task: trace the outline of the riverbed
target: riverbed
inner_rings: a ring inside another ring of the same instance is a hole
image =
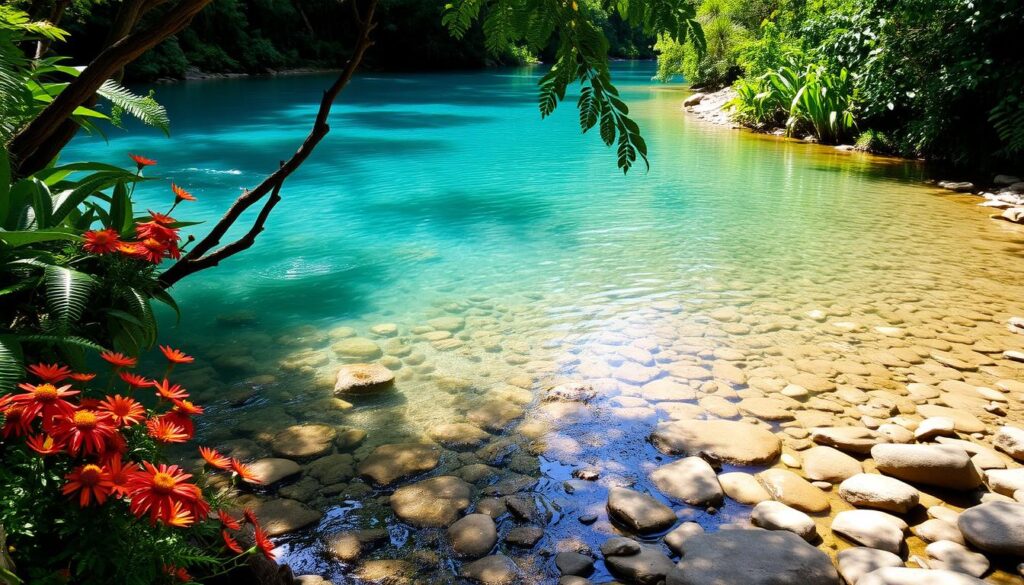
[[[749,466],[721,460],[721,472],[789,469],[806,478],[802,455],[815,446],[812,428],[899,426],[911,432],[928,414],[959,417],[951,435],[988,447],[1001,424],[1024,424],[1022,367],[1001,354],[1024,346],[1024,337],[1007,329],[1008,318],[1024,313],[1022,228],[993,220],[975,199],[930,188],[919,164],[725,129],[686,117],[680,88],[650,81],[653,64],[616,64],[615,77],[649,144],[651,165],[623,175],[596,135],[580,135],[572,101],[541,122],[535,105],[537,70],[516,69],[466,73],[360,76],[342,96],[332,118],[330,136],[282,191],[283,199],[255,247],[221,266],[185,280],[172,291],[185,312],[180,323],[166,315],[161,338],[198,357],[180,378],[208,407],[198,439],[252,461],[282,454],[280,433],[305,424],[331,428],[325,449],[292,454],[302,471],[247,498],[253,504],[288,495],[309,522],[277,536],[278,554],[297,571],[353,584],[383,573],[449,583],[469,561],[455,558],[444,527],[419,527],[397,516],[388,498],[397,489],[435,477],[454,477],[471,487],[465,512],[485,510],[497,517],[498,552],[514,560],[527,582],[556,583],[555,552],[580,551],[595,557],[594,583],[612,579],[598,549],[610,535],[632,533],[608,517],[608,489],[622,485],[651,496],[710,533],[727,524],[748,524],[752,506],[729,497],[709,507],[684,504],[660,491],[650,473],[677,458],[651,442],[651,434],[666,421],[725,420],[755,424],[779,437],[784,458]],[[126,164],[128,152],[155,158],[153,172],[189,189],[199,200],[178,207],[178,219],[213,222],[242,188],[253,186],[302,140],[328,76],[203,81],[157,88],[172,118],[173,137],[161,141],[143,131],[75,141],[64,160],[91,157]],[[337,369],[355,362],[381,363],[395,374],[394,387],[363,395],[332,395]],[[379,446],[429,444],[434,455],[400,447],[391,454],[413,453],[409,471],[379,486],[360,471]],[[982,496],[916,486],[922,490],[902,557],[926,554],[912,528],[926,520],[928,505],[959,510]],[[814,513],[819,548],[832,556],[853,543],[829,529],[837,513],[854,508],[832,488],[822,491],[829,510]],[[382,528],[344,563],[329,552],[332,534]],[[140,186],[139,199],[160,211],[173,199],[165,182]],[[509,532],[530,525],[543,534],[530,546],[509,544]],[[638,537],[674,559],[679,557],[660,540],[665,530]],[[990,582],[1016,582],[1002,558]],[[1006,467],[1019,467],[1010,456],[995,454]],[[874,464],[862,454],[855,457],[869,473]]]

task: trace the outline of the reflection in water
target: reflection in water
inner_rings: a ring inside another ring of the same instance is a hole
[[[662,499],[647,474],[668,459],[646,441],[657,421],[708,418],[765,420],[794,454],[810,446],[807,429],[899,415],[917,421],[905,384],[957,381],[990,388],[1021,373],[998,353],[1020,345],[1003,324],[1022,309],[1020,228],[992,221],[968,199],[920,187],[917,165],[700,125],[679,112],[680,93],[648,83],[649,65],[618,67],[619,82],[650,144],[652,169],[623,177],[595,136],[579,136],[571,105],[543,123],[535,115],[535,72],[361,77],[342,98],[327,142],[287,186],[267,230],[252,250],[174,290],[186,313],[180,326],[168,321],[162,337],[203,358],[180,379],[211,406],[200,433],[203,441],[249,459],[271,455],[276,432],[302,422],[328,423],[348,438],[365,430],[366,439],[338,446],[347,456],[280,489],[325,515],[313,527],[279,539],[282,556],[298,569],[350,582],[353,568],[327,557],[321,536],[346,529],[387,528],[388,537],[368,558],[402,558],[424,569],[423,577],[445,583],[457,569],[442,529],[412,530],[394,517],[386,497],[406,480],[378,490],[355,476],[357,466],[379,445],[428,440],[440,424],[468,421],[491,432],[479,449],[445,450],[433,475],[459,475],[477,486],[473,505],[525,488],[533,497],[537,518],[500,517],[500,550],[520,560],[537,581],[553,582],[552,551],[596,549],[614,528],[604,508],[608,486],[631,484]],[[314,76],[210,82],[158,88],[174,122],[175,138],[162,142],[134,133],[112,139],[102,152],[114,162],[144,145],[160,171],[202,198],[181,215],[212,222],[241,188],[252,185],[302,138],[325,78]],[[340,363],[377,360],[396,372],[395,389],[374,396],[332,398],[333,375]],[[679,514],[710,528],[746,519],[750,508],[729,500],[714,512],[673,503]],[[539,401],[545,389],[568,381],[587,381],[597,393],[589,404]],[[527,524],[545,524],[545,537],[531,550],[508,545],[509,531]],[[944,391],[946,403],[994,424],[980,398]],[[157,209],[169,200],[166,188],[147,184],[142,196]],[[935,352],[966,358],[974,368],[960,371],[936,362]],[[779,420],[744,400],[766,397],[788,414]],[[93,154],[98,144],[82,138],[65,155],[69,161]],[[602,470],[597,483],[571,477],[582,466]],[[826,515],[817,519],[826,549],[834,543]],[[1022,418],[1015,402],[1007,407],[1010,421]],[[599,562],[595,581],[608,575]]]

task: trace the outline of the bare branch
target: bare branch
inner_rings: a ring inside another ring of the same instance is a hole
[[[225,214],[197,244],[177,262],[162,274],[159,279],[164,288],[168,288],[186,276],[215,265],[225,258],[251,246],[251,242],[243,247],[237,247],[238,241],[210,253],[246,210],[270,193],[272,200],[285,181],[309,156],[330,130],[327,121],[335,99],[351,80],[360,65],[365,53],[373,44],[370,36],[375,27],[374,16],[377,0],[370,0],[365,19],[361,21],[361,30],[352,54],[336,80],[324,93],[314,122],[309,133],[295,153],[276,170],[253,189],[244,193],[237,198]],[[251,229],[252,239],[263,229],[264,217],[276,204],[276,200],[273,205],[266,204],[257,220],[260,229],[253,233]],[[216,257],[212,265],[207,258]]]

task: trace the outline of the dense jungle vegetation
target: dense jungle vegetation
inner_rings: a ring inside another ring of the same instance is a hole
[[[1018,40],[1024,29],[1024,4],[1015,0],[700,0],[696,10],[707,40],[707,51],[699,53],[692,44],[660,39],[655,47],[660,51],[658,76],[665,81],[680,74],[695,85],[713,89],[733,85],[738,95],[734,102],[739,120],[757,128],[785,127],[789,133],[810,134],[828,143],[857,140],[863,147],[907,156],[937,158],[972,168],[1019,164],[1024,154],[1024,65]]]

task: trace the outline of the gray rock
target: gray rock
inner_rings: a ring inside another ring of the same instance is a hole
[[[361,556],[382,544],[390,537],[385,529],[365,529],[338,533],[325,538],[325,548],[330,555],[344,562],[350,563],[358,560]]]
[[[945,445],[910,445],[882,444],[871,448],[871,454],[880,472],[912,483],[919,483],[963,491],[975,489],[983,482],[980,475],[965,451],[956,447]]]
[[[555,554],[555,563],[561,575],[587,576],[593,571],[594,560],[590,557],[577,552],[567,551]]]
[[[460,571],[460,576],[467,578],[485,585],[513,585],[521,582],[521,573],[515,563],[507,556],[499,554],[486,557],[464,565]]]
[[[649,545],[639,545],[639,551],[629,555],[619,555],[605,556],[605,563],[611,573],[617,577],[638,585],[656,585],[665,581],[666,575],[675,569],[674,563],[656,547]]]
[[[456,477],[450,476],[439,476],[399,488],[392,495],[389,501],[397,517],[401,520],[417,527],[446,527],[454,523],[461,513],[469,507],[472,489],[470,484]]]
[[[832,532],[845,536],[854,542],[868,547],[899,554],[907,524],[899,518],[883,512],[874,510],[849,510],[838,513],[831,523]]]
[[[694,536],[687,540],[685,554],[675,570],[669,573],[665,585],[789,585],[797,582],[803,585],[839,585],[839,577],[828,555],[789,531],[772,531],[755,529],[726,529]]]
[[[465,558],[479,558],[491,551],[497,541],[497,532],[495,524],[492,518],[485,514],[476,513],[468,515],[458,520],[448,528],[447,532],[453,549],[458,556]]]
[[[990,563],[984,555],[970,551],[964,545],[949,541],[937,541],[927,545],[925,551],[930,560],[929,564],[931,569],[941,569],[959,572],[976,577],[980,577],[989,569]]]
[[[672,509],[659,502],[650,496],[627,488],[617,487],[612,487],[609,491],[607,506],[611,516],[631,530],[640,534],[646,534],[658,532],[670,528],[676,521],[676,516]]]
[[[958,527],[965,538],[972,546],[988,553],[1024,556],[1024,504],[1005,502],[989,502],[970,508],[961,513],[958,520]]]
[[[848,478],[839,485],[839,495],[854,506],[875,508],[900,514],[905,513],[914,507],[918,505],[920,494],[917,489],[897,479],[876,474],[862,474]]]
[[[976,188],[973,183],[965,181],[939,181],[938,186],[945,189],[957,192],[973,192]]]
[[[676,554],[681,556],[684,552],[685,543],[687,539],[696,534],[701,534],[705,532],[704,528],[699,524],[695,522],[684,522],[664,536],[664,543]]]
[[[700,104],[705,97],[704,93],[697,92],[689,96],[684,100],[683,105],[685,107],[694,106]]]
[[[954,524],[942,519],[932,518],[912,528],[914,532],[923,542],[929,543],[939,541],[951,541],[960,544],[966,544],[966,543],[958,527]]]
[[[532,548],[544,535],[544,530],[537,526],[520,526],[509,530],[504,539],[506,544],[521,548]]]
[[[703,459],[699,457],[688,457],[662,466],[655,469],[649,476],[661,492],[675,500],[696,506],[703,506],[709,504],[720,504],[724,497],[724,493],[713,468]]]
[[[558,585],[592,585],[592,582],[588,579],[582,577],[571,575],[566,575],[559,578]]]
[[[858,581],[857,585],[985,585],[984,581],[964,574],[950,571],[921,569],[902,567],[884,567],[865,576]]]
[[[766,465],[777,459],[781,452],[781,440],[765,428],[742,422],[721,420],[688,420],[660,423],[651,436],[651,440],[656,447],[664,453],[671,455],[696,455],[704,453],[723,461],[738,465]]]
[[[806,514],[777,501],[765,501],[756,505],[751,513],[751,520],[754,525],[769,530],[787,530],[796,534],[807,541],[813,541],[817,536],[816,528],[814,520]]]
[[[840,551],[837,555],[837,563],[839,572],[848,585],[857,585],[863,576],[883,567],[900,567],[904,566],[903,560],[895,554],[889,552],[867,547],[853,547]]]
[[[631,539],[623,537],[612,537],[605,541],[600,548],[602,555],[606,557],[615,556],[628,556],[640,553],[641,548],[639,543]]]

